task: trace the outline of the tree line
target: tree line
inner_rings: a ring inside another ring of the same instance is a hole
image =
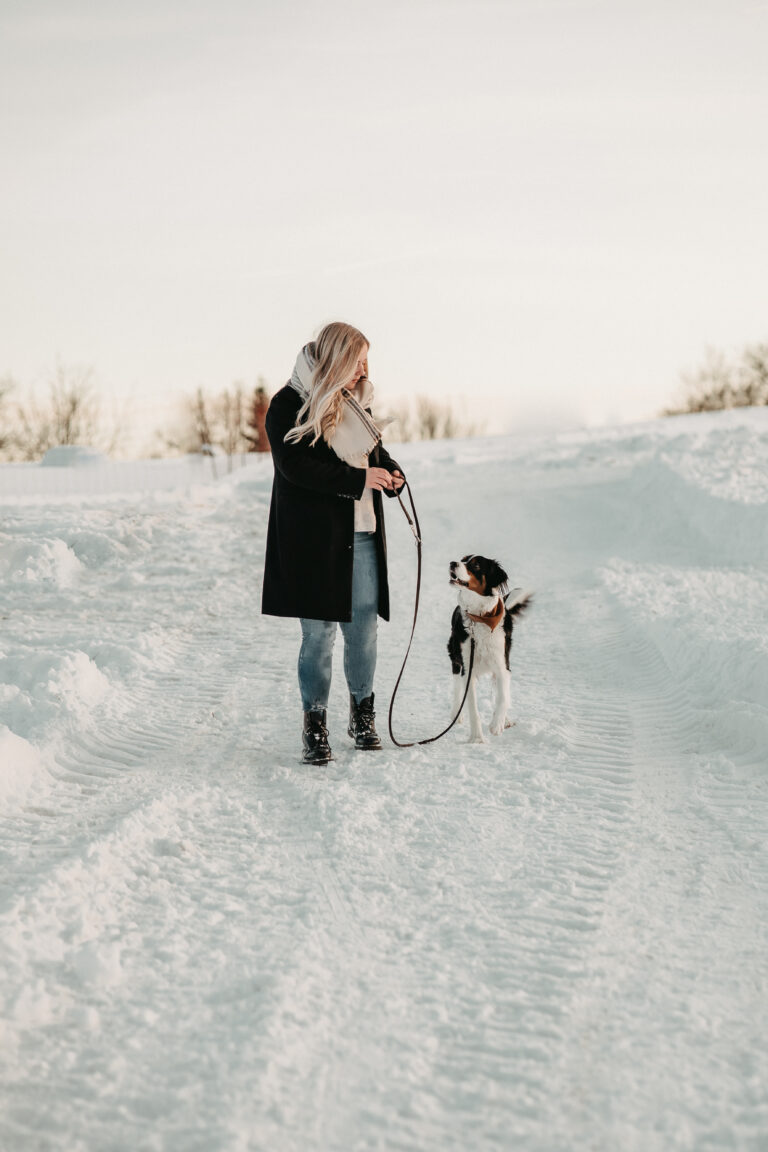
[[[0,376],[0,461],[38,461],[50,447],[85,444],[111,455],[121,451],[130,429],[130,414],[106,417],[93,370],[60,365],[51,373],[42,397],[39,392],[23,391],[11,375]],[[256,385],[250,388],[240,382],[215,392],[200,387],[179,402],[177,413],[165,426],[154,431],[154,440],[145,454],[158,457],[173,454],[222,452],[230,459],[240,454],[270,451],[265,421],[271,395],[265,380],[259,376]],[[708,348],[701,367],[681,374],[681,402],[662,410],[662,416],[768,404],[768,342],[747,345],[735,356],[730,358],[720,350]],[[485,429],[461,419],[452,405],[419,395],[395,407],[391,439],[399,441],[446,439],[482,435]]]
[[[24,391],[10,375],[0,378],[0,460],[33,462],[41,459],[49,448],[85,444],[109,455],[121,452],[130,434],[130,411],[106,415],[93,369],[72,367],[61,364],[51,373],[44,391]],[[201,387],[180,399],[175,415],[161,428],[155,429],[145,454],[158,457],[190,453],[225,454],[230,460],[241,454],[270,451],[265,420],[271,396],[265,380],[261,376],[251,389],[240,382],[215,392]],[[460,419],[450,403],[441,403],[423,395],[398,406],[391,438],[399,441],[452,438],[479,434],[483,430]]]
[[[736,356],[730,358],[720,350],[712,348],[707,349],[703,364],[696,369],[682,374],[682,399],[680,403],[664,410],[661,415],[666,416],[743,407],[768,405],[768,343],[757,343],[745,346]]]
[[[0,377],[0,460],[33,462],[41,459],[48,449],[60,446],[87,445],[110,455],[121,451],[130,434],[130,414],[126,411],[110,416],[105,413],[92,368],[69,368],[60,364],[51,375],[43,392],[23,391],[11,376]],[[265,383],[260,377],[256,386],[250,389],[239,383],[213,394],[200,388],[180,401],[176,415],[153,433],[145,454],[157,457],[168,455],[220,451],[231,457],[243,453],[269,451],[269,443],[264,423],[270,397]]]

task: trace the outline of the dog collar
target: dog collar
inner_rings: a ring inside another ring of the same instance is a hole
[[[478,615],[468,612],[467,615],[473,622],[485,624],[493,631],[503,619],[504,613],[504,605],[503,600],[499,598],[496,605],[488,614]]]

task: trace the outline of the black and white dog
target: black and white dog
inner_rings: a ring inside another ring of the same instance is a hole
[[[509,663],[514,617],[521,615],[531,602],[533,594],[518,588],[508,592],[508,576],[496,561],[479,555],[466,555],[461,561],[450,562],[450,583],[458,588],[458,604],[453,613],[448,648],[454,680],[454,717],[458,711],[465,691],[472,638],[475,643],[473,670],[467,696],[470,720],[470,742],[484,743],[484,738],[477,704],[476,680],[480,675],[494,676],[496,697],[490,730],[492,734],[500,734],[509,724],[507,714],[510,704]]]

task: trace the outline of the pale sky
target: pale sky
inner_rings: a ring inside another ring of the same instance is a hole
[[[467,399],[469,407],[494,413],[497,430],[551,423],[645,419],[676,398],[680,371],[700,364],[708,344],[735,353],[744,343],[768,340],[768,3],[760,0],[262,0],[0,0],[0,371],[31,385],[57,364],[92,365],[104,392],[140,396],[147,422],[166,398],[201,385],[214,390],[262,374],[274,390],[287,379],[298,349],[328,320],[343,319],[361,328],[371,340],[370,368],[382,405],[407,393]]]

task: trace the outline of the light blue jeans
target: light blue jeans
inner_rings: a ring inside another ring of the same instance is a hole
[[[349,691],[359,702],[372,694],[377,652],[378,572],[375,537],[374,533],[354,533],[354,551],[351,622],[340,623],[344,641],[344,671]],[[302,640],[298,662],[298,677],[303,710],[307,712],[326,710],[331,682],[333,649],[337,632],[337,622],[301,618]]]

